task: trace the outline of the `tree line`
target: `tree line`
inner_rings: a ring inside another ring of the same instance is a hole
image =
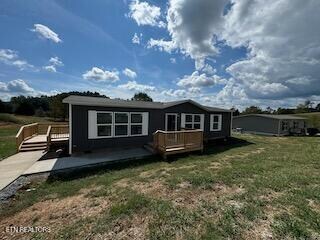
[[[101,94],[97,92],[92,92],[88,91],[84,92],[73,91],[71,92],[60,93],[53,96],[47,96],[45,95],[37,97],[29,96],[22,96],[13,97],[7,102],[0,100],[0,113],[11,113],[19,115],[25,115],[29,116],[33,115],[41,117],[49,117],[53,118],[57,120],[65,121],[68,117],[68,108],[67,104],[63,104],[62,101],[65,98],[71,95],[86,96],[100,97],[105,98],[110,98],[107,96]],[[152,98],[145,93],[140,92],[135,94],[130,100],[143,101],[153,101]]]
[[[250,106],[241,111],[234,107],[232,109],[234,112],[234,116],[250,114],[290,114],[305,113],[316,112],[320,112],[320,103],[316,104],[309,100],[304,101],[306,102],[300,104],[295,108],[282,108],[280,107],[276,109],[269,107],[263,110],[263,109],[257,106]]]

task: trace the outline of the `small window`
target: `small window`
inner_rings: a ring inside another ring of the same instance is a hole
[[[282,129],[281,127],[282,131],[287,131],[288,129],[288,122],[286,121],[282,121]]]
[[[115,125],[115,136],[124,136],[128,135],[128,125]]]
[[[132,125],[131,128],[131,135],[141,135],[142,133],[142,125]]]
[[[119,113],[115,113],[114,135],[117,136],[126,136],[130,134],[128,134],[129,122],[129,114],[127,113],[121,113],[117,112]]]
[[[131,114],[131,123],[138,123],[142,124],[143,119],[142,114]]]
[[[111,136],[111,127],[112,129],[111,125],[108,125],[104,126],[98,126],[98,132],[97,130],[98,136]]]
[[[142,135],[143,131],[143,114],[141,113],[131,113],[130,117],[131,121],[131,130],[130,134],[135,136],[136,135]]]
[[[210,117],[210,131],[221,131],[222,121],[222,115],[220,114],[211,114]]]
[[[97,135],[103,137],[111,137],[112,135],[112,113],[108,112],[98,112],[97,115]]]
[[[112,113],[97,113],[97,124],[112,124]]]
[[[128,113],[115,113],[115,121],[116,125],[118,123],[128,123]]]
[[[293,123],[293,127],[294,129],[298,129],[299,127],[299,122],[295,121]]]
[[[201,129],[201,115],[199,114],[186,114],[185,117],[185,128],[188,129]]]

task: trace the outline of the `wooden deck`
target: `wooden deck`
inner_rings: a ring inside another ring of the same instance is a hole
[[[49,150],[50,146],[58,144],[64,144],[68,143],[69,139],[69,129],[68,125],[56,124],[58,125],[50,125],[34,123],[32,124],[22,126],[16,136],[16,140],[17,152],[28,151]]]
[[[203,130],[193,130],[171,131],[163,131],[159,130],[154,133],[154,140],[153,145],[154,151],[162,155],[165,160],[167,155],[195,151],[203,151]]]

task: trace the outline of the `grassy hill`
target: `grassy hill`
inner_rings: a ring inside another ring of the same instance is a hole
[[[312,113],[305,113],[297,114],[295,115],[307,118],[307,121],[308,127],[315,127],[319,129],[320,129],[320,112],[316,112]]]

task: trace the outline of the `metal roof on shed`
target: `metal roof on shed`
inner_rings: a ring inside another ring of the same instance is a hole
[[[185,103],[190,103],[209,112],[232,112],[231,110],[219,108],[204,106],[194,101],[189,99],[177,101],[169,102],[154,102],[140,101],[136,101],[116,99],[110,99],[102,97],[98,97],[82,96],[71,95],[63,99],[63,103],[67,103],[75,105],[94,106],[114,107],[129,108],[135,108],[158,109],[163,109]]]
[[[235,118],[239,118],[251,116],[258,116],[267,118],[271,118],[281,120],[303,120],[307,119],[302,117],[291,115],[286,115],[278,114],[280,115],[272,114],[249,114],[245,115],[242,115],[234,117]]]

